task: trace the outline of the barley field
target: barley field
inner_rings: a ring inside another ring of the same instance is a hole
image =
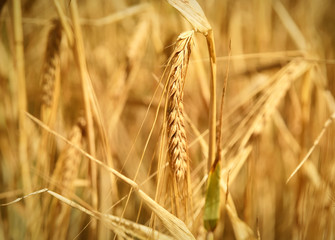
[[[160,0],[49,0],[0,0],[0,239],[238,239],[335,239],[335,0],[250,0]]]

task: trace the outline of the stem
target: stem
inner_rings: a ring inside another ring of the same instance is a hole
[[[26,195],[32,192],[32,181],[30,173],[30,167],[28,153],[28,141],[27,126],[25,116],[27,109],[26,78],[25,80],[25,62],[24,55],[22,19],[21,0],[9,1],[9,6],[12,13],[14,40],[14,60],[17,92],[18,106],[18,132],[19,150],[18,154],[21,172],[21,178],[23,189],[23,193]],[[39,205],[33,200],[31,199],[26,201],[25,210],[25,217],[30,219],[32,221],[26,221],[27,229],[26,237],[29,238],[36,239],[43,238],[40,231],[40,226],[39,215],[41,217]]]
[[[93,156],[95,156],[95,137],[93,123],[92,111],[91,107],[92,95],[89,88],[90,83],[89,75],[87,71],[83,39],[82,33],[79,22],[79,16],[77,2],[76,0],[72,0],[70,4],[70,9],[71,17],[73,25],[74,37],[74,51],[80,73],[82,90],[83,94],[85,110],[85,116],[87,124],[88,147],[89,153]],[[97,168],[95,164],[91,163],[91,171],[92,193],[92,204],[94,209],[98,209],[97,176]],[[96,222],[91,225],[94,230],[96,227]]]
[[[229,43],[229,55],[227,67],[226,74],[224,81],[222,92],[221,100],[221,104],[219,116],[219,121],[217,131],[218,136],[217,137],[217,148],[215,160],[212,164],[211,167],[210,171],[215,169],[216,165],[221,161],[221,152],[222,150],[221,145],[222,133],[223,117],[223,113],[224,103],[227,86],[228,79],[229,73],[229,68],[231,52],[231,43]]]
[[[209,30],[208,34],[206,37],[207,43],[210,59],[211,74],[210,91],[210,108],[209,115],[210,113],[209,120],[209,141],[208,162],[208,170],[209,172],[211,166],[215,159],[216,143],[216,62],[215,45],[214,41],[213,32],[212,30]]]
[[[23,36],[22,21],[21,4],[20,0],[14,0],[12,3],[14,30],[15,56],[15,63],[18,88],[18,107],[19,129],[19,158],[20,160],[24,194],[29,194],[32,190],[31,180],[29,172],[29,166],[27,152],[27,137],[25,117],[25,113],[27,110],[26,89],[25,70],[24,66],[25,64],[24,59]]]

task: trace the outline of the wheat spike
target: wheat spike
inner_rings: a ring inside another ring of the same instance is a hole
[[[54,19],[48,34],[41,77],[41,89],[42,87],[41,95],[42,93],[41,100],[42,100],[40,112],[42,121],[49,125],[51,127],[53,127],[56,121],[59,100],[60,94],[60,48],[62,36],[62,28],[58,19]],[[42,133],[39,150],[39,161],[37,161],[37,168],[44,172],[45,171],[49,172],[51,166],[54,158],[52,157],[55,150],[55,143],[53,137],[47,132],[43,131]]]
[[[175,176],[178,181],[183,180],[185,177],[188,165],[186,136],[185,127],[185,121],[183,111],[183,89],[191,50],[193,31],[188,31],[180,34],[177,40],[174,51],[170,59],[169,64],[170,68],[168,78],[169,83],[168,86],[167,119],[168,137],[168,149],[170,160],[170,165]]]
[[[61,30],[62,30],[59,20],[53,20],[53,25],[48,34],[47,43],[44,62],[42,80],[42,89],[43,93],[42,98],[43,104],[49,107],[51,107],[53,99],[54,86],[56,70],[59,60],[60,46],[62,34]]]
[[[59,193],[64,196],[72,199],[75,194],[75,187],[74,183],[78,176],[81,158],[77,153],[76,155],[76,149],[72,146],[66,145],[59,157],[54,171],[52,175],[50,188],[55,190],[59,187]],[[71,209],[67,206],[62,204],[57,200],[53,198],[46,198],[45,203],[44,211],[48,213],[48,218],[46,222],[46,228],[50,229],[48,239],[65,239],[68,231],[70,220]],[[84,118],[79,118],[77,124],[73,126],[70,134],[70,141],[76,146],[81,147],[82,145],[84,131],[86,122]]]

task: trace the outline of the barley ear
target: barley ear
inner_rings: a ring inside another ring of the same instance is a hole
[[[190,22],[195,30],[203,34],[206,38],[208,50],[210,58],[211,77],[210,86],[210,101],[209,124],[209,141],[208,164],[208,171],[215,160],[216,142],[216,56],[215,49],[214,36],[212,28],[207,19],[202,9],[196,0],[167,0],[169,4],[175,8],[184,16],[186,20]]]
[[[185,180],[185,178],[188,166],[187,147],[185,125],[183,99],[183,94],[184,84],[188,66],[191,51],[192,39],[194,32],[191,31],[180,34],[177,40],[174,51],[169,62],[170,69],[169,70],[168,80],[167,111],[167,116],[168,150],[170,161],[170,166],[177,181]]]
[[[60,24],[59,20],[55,19],[51,28],[48,34],[45,54],[43,66],[42,78],[41,82],[42,88],[42,101],[41,116],[43,121],[49,124],[49,120],[50,122],[54,116],[56,110],[57,104],[57,100],[59,92],[60,58],[60,46],[62,35],[62,28]]]

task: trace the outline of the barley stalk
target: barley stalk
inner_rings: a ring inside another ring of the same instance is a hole
[[[187,148],[185,125],[183,99],[183,94],[184,84],[188,66],[192,43],[193,31],[188,31],[180,35],[177,40],[174,51],[170,59],[169,64],[170,68],[168,78],[169,83],[168,86],[167,119],[168,137],[168,149],[170,160],[170,166],[176,179],[180,181],[184,179],[186,174],[188,165]]]
[[[215,160],[216,140],[216,58],[214,36],[212,28],[207,19],[202,9],[196,0],[190,0],[186,1],[182,0],[167,0],[169,4],[178,10],[185,18],[185,19],[191,23],[195,31],[202,33],[206,38],[208,50],[210,58],[211,77],[210,86],[210,98],[209,121],[209,138],[208,161],[208,171]]]
[[[21,167],[21,171],[23,182],[22,181],[24,192],[27,193],[31,192],[32,187],[30,174],[29,171],[29,161],[27,153],[27,148],[28,144],[27,139],[27,128],[25,118],[25,113],[27,110],[27,96],[26,89],[25,66],[24,57],[23,36],[22,21],[21,2],[17,0],[11,2],[10,8],[13,14],[13,29],[15,46],[14,51],[14,55],[16,75],[18,88],[18,125],[20,133],[19,138],[19,156]]]
[[[23,192],[26,194],[30,193],[32,189],[31,175],[29,170],[30,166],[30,161],[28,153],[28,128],[26,123],[25,114],[27,110],[26,76],[25,69],[24,46],[24,38],[22,24],[22,16],[21,1],[17,0],[9,1],[9,8],[12,13],[13,32],[14,44],[14,59],[15,73],[16,83],[18,87],[17,95],[18,113],[18,128],[19,132],[18,141],[18,158],[20,163],[22,180],[22,184]],[[39,223],[38,219],[37,221],[27,224],[27,238],[31,237],[35,237],[39,235],[38,231],[34,231],[39,228]],[[35,214],[38,214],[39,208],[34,206],[35,201],[27,201],[27,206],[26,208],[27,212],[35,210]]]
[[[85,51],[82,31],[79,22],[79,14],[77,2],[76,0],[70,2],[70,9],[71,19],[73,23],[74,42],[75,44],[73,47],[74,55],[76,60],[80,75],[81,81],[81,87],[83,95],[83,99],[85,112],[86,128],[87,134],[88,148],[90,153],[94,156],[96,155],[95,135],[94,128],[93,115],[92,111],[94,111],[92,106],[94,101],[94,91],[91,85],[91,80],[88,71],[86,63]],[[95,164],[91,164],[90,169],[91,180],[92,190],[92,204],[94,209],[98,209],[98,183],[97,185],[98,174],[97,169]],[[96,222],[94,220],[90,226],[93,232],[97,229]]]

